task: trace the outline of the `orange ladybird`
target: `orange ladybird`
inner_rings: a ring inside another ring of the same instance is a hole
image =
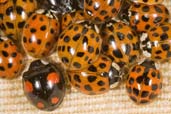
[[[116,63],[112,63],[112,62],[107,56],[101,55],[100,55],[98,59],[93,63],[88,66],[88,67],[81,70],[72,70],[68,71],[69,77],[69,79],[71,83],[71,85],[81,92],[85,94],[92,95],[100,94],[105,93],[111,88],[117,87],[117,86],[120,82],[122,78],[120,74],[120,68]]]
[[[1,36],[0,41],[0,78],[7,78],[9,79],[14,78],[20,75],[22,70],[23,70],[24,66],[24,55],[22,55],[22,54],[17,47],[13,42],[13,41],[8,38],[2,38]]]
[[[52,12],[44,10],[38,10],[38,11],[32,14],[26,22],[26,23],[23,30],[22,39],[22,46],[23,46],[25,51],[30,55],[37,58],[41,58],[47,56],[49,56],[53,51],[55,45],[58,38],[58,36],[60,29],[60,25],[58,19],[54,16]]]
[[[130,20],[130,25],[135,31],[140,32],[147,32],[151,27],[156,26],[156,25],[161,23],[166,22],[169,20],[169,12],[165,5],[159,4],[154,4],[150,5],[142,3],[133,3],[130,8],[129,10],[130,14],[129,16]]]
[[[1,0],[0,3],[0,28],[5,34],[5,35],[9,36],[14,40],[20,41],[21,33],[26,21],[31,13],[37,8],[37,1],[35,0]]]
[[[157,68],[154,61],[147,59],[146,58],[143,62],[136,65],[132,67],[129,73],[128,78],[126,82],[126,89],[130,98],[136,103],[138,104],[147,103],[151,101],[155,98],[161,93],[162,83],[162,77],[160,72]]]

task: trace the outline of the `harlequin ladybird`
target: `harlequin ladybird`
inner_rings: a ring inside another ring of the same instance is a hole
[[[129,10],[130,12],[130,26],[135,30],[138,32],[145,32],[147,31],[152,27],[156,25],[161,23],[166,22],[169,20],[169,12],[168,10],[164,5],[160,4],[156,4],[150,5],[142,3],[133,3]]]
[[[138,37],[132,29],[127,25],[122,22],[115,22],[111,21],[106,24],[101,31],[101,36],[103,40],[102,46],[102,50],[104,53],[104,54],[108,56],[114,61],[122,67],[125,65],[130,65],[134,63],[135,63],[136,59],[139,57],[140,53],[139,41]]]
[[[101,50],[101,45],[102,41],[100,35],[92,28],[88,27],[88,25],[84,23],[74,23],[69,26],[60,34],[57,44],[57,49],[58,55],[61,61],[64,63],[68,70],[79,70],[86,67],[98,58],[99,55]]]
[[[41,60],[36,60],[31,63],[29,68],[28,71],[24,72],[23,77],[23,83],[24,91],[28,99],[38,108],[42,110],[46,110],[50,111],[55,109],[60,105],[63,100],[65,93],[65,88],[64,75],[60,65],[55,65],[50,63],[46,64],[43,64]]]
[[[132,0],[130,1],[142,3],[153,4],[159,4],[163,2],[163,0]]]
[[[153,59],[154,60],[162,61],[163,60],[169,59],[171,56],[171,42],[170,44],[171,38],[171,24],[169,23],[163,23],[159,25],[151,28],[147,33],[148,34],[144,34],[141,38],[141,48],[143,52],[143,54],[147,57],[149,57]]]
[[[102,22],[107,21],[114,17],[118,14],[121,7],[122,3],[124,0],[85,0],[84,3],[84,11],[85,15],[88,20],[91,20],[96,23],[104,23]]]
[[[13,42],[13,41],[6,37],[0,37],[0,78],[7,78],[9,79],[14,78],[20,75],[20,74],[24,67],[24,55],[21,54],[21,53],[17,47]]]
[[[122,76],[121,78],[120,72],[120,68],[117,64],[113,63],[112,62],[107,56],[101,55],[100,55],[98,59],[93,63],[88,66],[87,68],[80,70],[72,71],[68,71],[69,77],[70,83],[71,81],[72,86],[79,90],[81,92],[85,94],[92,95],[101,94],[106,92],[109,91],[110,88],[113,88],[117,86],[121,80]]]
[[[25,22],[31,13],[37,8],[37,4],[36,0],[5,0],[1,0],[0,3],[0,28],[6,35],[11,37],[15,40],[17,40],[19,41],[21,36],[22,30],[25,23]]]
[[[66,13],[63,15],[61,21],[62,19],[61,23],[61,27],[63,31],[67,26],[68,26],[73,23],[79,22],[83,22],[85,19],[84,12],[81,10],[76,10],[78,11],[69,12],[71,13]]]
[[[22,44],[24,48],[25,51],[30,55],[37,58],[41,58],[45,56],[49,56],[53,51],[55,45],[58,38],[58,36],[60,28],[59,22],[57,18],[55,18],[52,12],[44,10],[38,10],[37,12],[32,14],[26,22],[26,23],[23,29],[22,40]]]
[[[136,65],[131,68],[128,78],[126,82],[126,88],[129,95],[132,100],[138,104],[142,103],[146,103],[149,102],[160,94],[162,86],[162,78],[160,73],[156,66],[154,61],[146,59],[141,63]]]

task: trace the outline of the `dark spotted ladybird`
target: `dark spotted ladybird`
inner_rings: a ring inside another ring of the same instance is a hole
[[[84,0],[84,11],[85,15],[88,20],[91,20],[96,23],[104,23],[104,22],[109,20],[114,17],[116,17],[119,12],[120,8],[121,10],[122,3],[125,1],[123,0]]]
[[[36,60],[31,63],[29,68],[28,71],[24,72],[23,77],[23,81],[24,91],[27,97],[31,102],[34,105],[38,108],[42,110],[45,110],[50,111],[55,109],[60,105],[63,100],[65,93],[65,89],[64,74],[62,70],[61,71],[61,66],[57,64],[58,65],[55,65],[51,63],[44,63],[40,60]]]
[[[129,73],[128,78],[126,82],[126,89],[130,98],[136,103],[139,104],[147,103],[151,101],[155,98],[161,93],[162,83],[162,78],[161,74],[156,65],[154,61],[149,59],[146,59],[136,65],[132,67]]]
[[[25,51],[31,56],[33,57],[40,58],[47,56],[48,56],[53,52],[54,48],[55,45],[58,38],[59,31],[60,29],[60,25],[58,19],[51,11],[43,10],[39,9],[41,10],[38,10],[30,16],[28,20],[27,20],[25,25],[23,29],[22,40],[22,46],[23,46]]]
[[[82,69],[86,67],[98,58],[99,55],[101,50],[101,46],[102,40],[99,34],[92,28],[91,27],[84,23],[74,23],[70,25],[60,34],[60,35],[58,39],[57,46],[57,52],[60,59],[65,65],[68,70],[78,70]]]
[[[111,89],[117,87],[120,83],[121,79],[122,79],[120,70],[122,69],[115,63],[111,61],[108,57],[104,55],[100,55],[97,60],[93,63],[91,64],[87,67],[81,70],[72,70],[68,71],[69,79],[71,83],[71,85],[81,92],[85,94],[92,95],[100,94],[108,92]]]
[[[146,32],[152,27],[157,25],[158,24],[162,24],[160,23],[167,22],[169,19],[169,12],[165,5],[159,4],[154,4],[150,5],[143,3],[132,3],[132,4],[129,10],[130,14],[129,16],[130,24],[131,27],[138,32]]]
[[[164,61],[171,58],[171,24],[169,23],[163,23],[157,26],[152,27],[147,33],[148,34],[143,34],[141,38],[141,48],[145,57],[148,57],[156,61]]]
[[[11,37],[11,38],[15,40],[20,41],[20,39],[23,27],[25,24],[25,22],[28,18],[31,13],[36,9],[37,9],[37,1],[35,0],[0,0],[0,28],[6,35]]]
[[[116,22],[112,21],[107,23],[106,23],[104,27],[103,27],[101,32],[100,33],[103,40],[102,45],[102,49],[103,53],[110,57],[111,59],[122,67],[126,65],[127,66],[131,65],[136,62],[137,58],[139,58],[140,54],[139,39],[137,35],[129,26],[122,22]]]
[[[20,51],[17,46],[13,43],[13,41],[6,37],[0,37],[0,78],[4,78],[11,79],[16,77],[20,75],[22,70],[23,70],[24,66],[24,56]]]

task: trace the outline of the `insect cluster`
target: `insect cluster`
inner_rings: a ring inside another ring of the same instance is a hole
[[[169,60],[171,56],[171,45],[170,41],[171,35],[171,25],[169,22],[169,10],[162,4],[163,0],[61,0],[49,0],[45,1],[33,0],[0,0],[0,29],[2,32],[0,39],[0,77],[3,78],[12,79],[22,74],[23,87],[25,94],[32,104],[42,110],[46,110],[50,111],[55,109],[61,104],[69,85],[81,92],[88,95],[95,95],[104,93],[124,82],[128,94],[133,101],[138,104],[144,103],[148,103],[160,94],[162,86],[162,77],[158,67],[157,68],[157,63]],[[51,58],[56,54],[55,58]],[[32,61],[30,63],[26,61]]]

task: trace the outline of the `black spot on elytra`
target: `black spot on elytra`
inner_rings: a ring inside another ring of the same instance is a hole
[[[46,29],[46,25],[42,25],[40,28],[41,31],[45,31]]]
[[[70,37],[69,36],[65,36],[64,38],[64,42],[69,42],[70,41]]]
[[[149,94],[149,92],[147,91],[142,91],[141,96],[143,98],[147,97]]]
[[[81,68],[81,64],[77,62],[75,62],[74,61],[73,66],[77,68]]]
[[[81,35],[79,33],[77,34],[74,36],[73,35],[73,40],[76,41],[80,38]]]
[[[81,83],[81,80],[79,75],[75,74],[74,76],[74,80],[77,82]]]
[[[88,51],[89,53],[93,53],[94,51],[94,47],[92,46],[88,46]]]
[[[90,65],[88,69],[88,70],[93,72],[97,72],[97,68],[93,65]]]
[[[162,17],[158,16],[154,19],[153,23],[155,23],[155,24],[160,22],[162,19]]]
[[[16,6],[16,10],[17,14],[22,15],[22,14],[24,10],[21,6]]]
[[[104,86],[105,84],[105,82],[101,81],[99,81],[97,82],[98,86]]]
[[[37,41],[38,46],[39,45],[40,45],[42,41],[39,39]]]
[[[156,76],[156,72],[153,71],[151,74],[153,78],[154,77]]]
[[[155,32],[155,33],[152,34],[153,37],[158,37],[159,35],[159,34]]]
[[[141,84],[142,83],[144,78],[142,77],[144,76],[140,76],[136,78],[137,83]]]
[[[88,76],[88,78],[87,78],[90,83],[95,81],[97,78],[96,76]]]
[[[5,68],[2,66],[0,66],[0,71],[5,71]]]
[[[36,29],[35,28],[31,28],[30,31],[31,33],[35,33],[36,31]]]
[[[144,22],[148,22],[149,18],[149,17],[143,15],[142,18],[142,19]]]
[[[4,57],[8,57],[9,55],[6,51],[2,50],[2,54]]]
[[[68,63],[69,61],[67,57],[62,57],[62,62],[64,63]]]
[[[7,27],[11,29],[14,29],[14,24],[10,22],[6,22]]]
[[[106,16],[107,12],[106,10],[102,10],[101,12],[100,10],[100,15],[104,16],[105,14]]]
[[[12,63],[8,63],[8,68],[12,68],[13,64]]]
[[[139,90],[135,88],[133,88],[133,91],[134,95],[138,96],[139,94]]]
[[[163,31],[163,32],[167,32],[169,29],[169,27],[167,26],[163,26],[161,27]]]
[[[152,84],[151,89],[154,91],[158,89],[158,85],[156,84]]]
[[[84,88],[88,91],[92,91],[92,87],[89,85],[85,85]]]
[[[150,10],[149,6],[146,5],[142,7],[142,11],[147,12]]]
[[[165,51],[171,50],[170,49],[170,45],[168,44],[161,44],[162,49]]]
[[[14,51],[11,55],[11,57],[15,58],[17,55],[16,51],[15,53]]]
[[[103,69],[104,67],[105,69],[106,65],[105,63],[101,63],[100,62],[99,67]]]
[[[150,82],[150,78],[148,77],[147,76],[144,80],[144,84],[148,86],[149,86]]]
[[[128,32],[127,36],[129,40],[132,40],[133,39],[133,35],[129,33]]]
[[[113,55],[118,58],[123,58],[123,56],[120,50],[118,49],[114,50],[113,51]]]
[[[13,9],[14,10],[12,6],[10,8],[9,6],[6,10],[6,15],[10,16],[11,13],[13,13]]]
[[[23,28],[25,24],[25,21],[20,22],[18,24],[18,28]]]
[[[163,13],[163,10],[159,7],[156,5],[154,5],[154,10],[155,8],[156,12],[161,13]]]
[[[128,83],[129,81],[129,83],[131,86],[134,82],[134,78],[130,77]]]
[[[120,39],[118,40],[123,40],[125,36],[123,33],[119,32],[116,33],[118,38]]]
[[[77,56],[79,57],[83,57],[84,56],[84,52],[77,52]]]
[[[167,40],[168,38],[168,34],[167,33],[163,33],[163,35],[162,33],[160,37],[161,39],[162,40]]]

